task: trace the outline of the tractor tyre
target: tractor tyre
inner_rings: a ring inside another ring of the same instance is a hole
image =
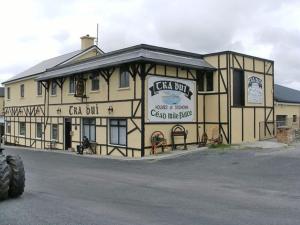
[[[18,156],[7,156],[6,160],[10,168],[10,173],[11,171],[10,178],[9,189],[8,193],[9,197],[14,198],[21,196],[23,194],[25,186],[25,172],[23,163],[20,157]]]
[[[0,201],[3,200],[7,199],[8,195],[9,188],[10,182],[10,172],[9,167],[6,160],[4,156],[0,156]]]

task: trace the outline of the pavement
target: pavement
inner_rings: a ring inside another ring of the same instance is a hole
[[[139,158],[132,158],[128,157],[116,156],[97,155],[87,154],[79,155],[72,151],[53,150],[43,149],[39,149],[27,147],[8,146],[4,146],[5,148],[10,149],[24,149],[32,151],[43,152],[61,153],[62,154],[75,155],[79,157],[95,158],[102,159],[108,159],[126,161],[145,161],[149,160],[151,161],[156,160],[160,160],[176,158],[182,156],[191,154],[207,150],[210,148],[208,146],[202,147],[198,147],[198,145],[188,145],[185,151],[182,146],[175,150],[170,151],[166,151],[162,153],[147,156]],[[256,149],[283,149],[289,147],[288,145],[283,143],[279,143],[275,140],[267,140],[265,141],[260,141],[245,143],[239,145],[225,146],[218,148],[219,150],[240,149],[251,149],[249,148]]]
[[[24,195],[20,198],[8,200],[0,203],[0,225],[7,225],[82,225],[106,224],[121,225],[150,224],[157,225],[164,224],[243,225],[293,225],[300,224],[300,149],[298,145],[288,148],[266,149],[257,148],[233,149],[209,149],[162,160],[144,160],[136,161],[81,157],[70,154],[61,154],[54,152],[24,150],[17,148],[7,148],[6,154],[19,154],[23,158],[26,171],[26,187]]]

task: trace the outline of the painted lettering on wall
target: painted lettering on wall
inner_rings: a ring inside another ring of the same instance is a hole
[[[97,104],[92,106],[87,105],[83,107],[81,106],[69,106],[69,115],[98,115],[99,113],[99,109]]]
[[[248,103],[252,103],[259,104],[263,103],[263,83],[262,79],[257,76],[251,75],[252,76],[248,76]]]
[[[148,81],[148,121],[153,122],[188,122],[186,121],[193,122],[195,119],[195,91],[196,85],[194,81],[173,78],[169,78],[156,76],[149,76]]]

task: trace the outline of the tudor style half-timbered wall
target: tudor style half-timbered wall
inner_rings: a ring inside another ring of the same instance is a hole
[[[216,82],[218,93],[209,93],[203,94],[203,107],[205,118],[203,118],[205,129],[209,137],[213,126],[219,126],[220,133],[224,136],[227,143],[239,143],[265,139],[274,136],[274,104],[273,100],[274,74],[274,65],[273,61],[268,60],[232,52],[223,52],[219,53],[206,55],[205,60],[218,69]],[[262,82],[262,101],[259,103],[248,103],[248,78],[253,76],[258,77]],[[233,89],[236,84],[234,75],[237,71],[242,77],[243,83],[240,87],[244,89],[241,95],[242,105],[234,105],[235,94]]]
[[[203,115],[201,123],[202,123],[203,129],[207,134],[208,138],[212,138],[215,133],[222,134],[224,143],[230,143],[230,129],[229,123],[230,119],[230,115],[229,100],[230,102],[229,91],[230,87],[229,86],[228,65],[227,54],[218,54],[204,57],[204,59],[212,65],[218,69],[214,74],[214,90],[209,92],[198,92],[200,101],[199,107],[203,109]]]

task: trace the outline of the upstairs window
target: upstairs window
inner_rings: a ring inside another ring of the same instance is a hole
[[[213,91],[213,85],[214,87],[213,82],[213,72],[207,72],[206,75],[206,91]]]
[[[10,87],[7,87],[7,99],[10,99]]]
[[[239,106],[237,107],[244,106],[245,104],[245,93],[244,76],[244,71],[240,70],[234,70],[233,73],[233,106]]]
[[[120,75],[119,79],[120,77],[119,82],[120,80],[119,87],[121,88],[125,88],[129,87],[129,81],[130,75],[128,71],[128,68],[126,67],[121,67],[120,70]]]
[[[41,82],[37,82],[37,95],[40,96],[42,95],[42,83]]]
[[[57,85],[55,81],[52,81],[51,84],[51,95],[54,96],[56,95],[57,91]]]
[[[213,72],[205,72],[199,71],[197,75],[198,77],[198,91],[213,91],[214,89],[214,79]]]
[[[21,84],[20,87],[20,97],[24,97],[25,93],[25,88],[24,84]]]
[[[75,85],[76,81],[75,83],[75,77],[70,77],[69,80],[69,93],[71,94],[75,94],[75,89],[76,83]]]
[[[91,80],[91,90],[94,91],[98,91],[100,87],[100,82],[99,77],[93,77]]]

